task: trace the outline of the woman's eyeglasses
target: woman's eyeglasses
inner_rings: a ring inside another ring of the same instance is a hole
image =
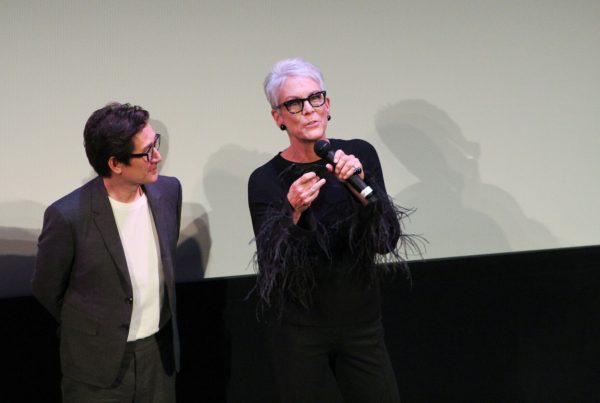
[[[280,109],[284,105],[288,112],[295,114],[299,113],[303,111],[305,101],[308,101],[312,107],[318,107],[322,106],[325,102],[326,98],[326,91],[322,91],[312,94],[306,98],[299,98],[293,99],[286,101],[281,104],[276,106],[275,109]]]

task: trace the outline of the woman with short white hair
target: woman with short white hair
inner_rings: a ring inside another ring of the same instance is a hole
[[[282,402],[327,402],[332,391],[348,402],[398,402],[399,398],[395,377],[384,342],[381,314],[380,279],[391,266],[382,264],[382,254],[391,253],[403,267],[398,251],[409,238],[401,232],[400,220],[408,212],[394,205],[388,199],[377,153],[367,141],[331,139],[326,136],[330,115],[331,102],[326,90],[322,74],[315,66],[301,59],[286,59],[275,64],[264,82],[264,90],[271,107],[271,114],[278,128],[287,134],[290,145],[252,173],[248,182],[249,204],[257,247],[257,288],[262,316],[267,324],[266,340],[278,395]],[[349,185],[350,181],[369,188],[374,196],[369,198]],[[324,149],[320,157],[315,150],[315,145]]]

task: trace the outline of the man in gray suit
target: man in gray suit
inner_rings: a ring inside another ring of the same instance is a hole
[[[148,123],[149,113],[138,106],[112,103],[94,112],[88,120],[84,130],[84,144],[88,160],[99,176],[49,206],[45,212],[43,228],[39,239],[36,266],[32,282],[34,295],[59,322],[63,403],[99,402],[175,402],[175,373],[179,368],[179,346],[176,316],[174,272],[175,252],[179,234],[182,197],[180,184],[177,178],[158,176],[160,137]]]

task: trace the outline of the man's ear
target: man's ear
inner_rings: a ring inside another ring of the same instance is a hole
[[[121,174],[122,170],[122,163],[117,160],[115,156],[111,156],[108,161],[108,165],[110,170],[114,173],[118,175]]]

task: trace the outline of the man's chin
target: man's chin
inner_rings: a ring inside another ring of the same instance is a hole
[[[158,179],[159,175],[157,171],[156,173],[149,176],[146,183],[155,183]]]

